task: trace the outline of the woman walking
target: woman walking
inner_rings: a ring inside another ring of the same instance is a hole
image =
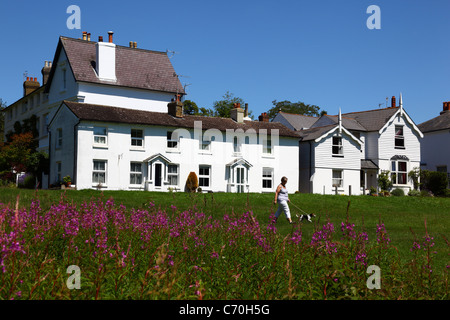
[[[290,212],[288,204],[288,202],[290,202],[288,195],[288,191],[286,188],[286,184],[288,180],[284,175],[281,179],[281,182],[278,186],[276,190],[275,195],[274,204],[278,204],[278,208],[275,214],[275,219],[277,220],[281,213],[283,211],[286,217],[290,224],[292,224],[293,223],[291,219]]]

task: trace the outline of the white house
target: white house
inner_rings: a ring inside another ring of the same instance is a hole
[[[418,125],[419,129],[423,132],[424,136],[421,145],[421,167],[424,169],[433,171],[446,172],[450,181],[450,102],[443,102],[443,111],[441,111],[439,116],[422,123]]]
[[[297,130],[301,137],[299,154],[299,190],[303,192],[330,194],[336,193],[345,194],[366,194],[371,187],[378,188],[377,178],[382,169],[390,171],[393,188],[400,188],[407,192],[414,187],[413,182],[408,176],[408,172],[415,168],[420,167],[420,139],[424,136],[403,108],[402,99],[400,95],[400,105],[396,106],[395,97],[392,97],[392,106],[388,108],[349,113],[336,116],[325,115],[312,121],[311,117],[297,116],[280,112],[272,121],[291,124],[290,128]]]
[[[238,105],[231,111],[231,118],[208,117],[184,115],[182,111],[182,101],[175,100],[166,106],[166,112],[147,111],[93,104],[64,101],[49,124],[50,144],[50,182],[55,183],[66,175],[70,175],[77,189],[96,188],[106,188],[110,190],[141,190],[164,191],[171,189],[184,190],[187,178],[190,172],[195,172],[199,180],[199,185],[203,191],[246,192],[272,192],[283,175],[289,177],[289,187],[292,192],[298,190],[298,135],[281,124],[269,122],[264,118],[259,121],[244,120],[244,111]]]
[[[47,126],[61,104],[63,100],[79,102],[104,104],[139,110],[158,111],[166,110],[167,105],[176,94],[184,95],[184,90],[166,53],[155,51],[139,49],[135,43],[130,43],[130,47],[113,44],[113,32],[108,32],[108,42],[104,42],[102,35],[97,42],[90,39],[90,35],[83,31],[83,39],[60,37],[52,62],[46,61],[42,73],[42,85],[34,78],[29,77],[24,83],[24,96],[6,108],[4,129],[5,135],[14,131],[14,125],[28,119],[34,115],[36,119],[40,151],[49,152],[49,139],[47,131]],[[42,186],[47,187],[48,177],[43,177]]]

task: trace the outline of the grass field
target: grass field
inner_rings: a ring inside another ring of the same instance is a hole
[[[411,230],[418,235],[425,235],[425,220],[428,233],[441,240],[436,243],[436,252],[441,253],[447,247],[442,235],[450,239],[450,198],[414,197],[382,197],[360,196],[344,196],[305,194],[290,194],[291,204],[290,208],[293,218],[297,214],[303,214],[295,206],[306,212],[316,214],[315,224],[324,223],[328,220],[336,225],[346,220],[348,208],[348,214],[357,229],[364,226],[370,237],[374,237],[377,224],[381,221],[385,224],[393,245],[397,247],[402,257],[408,257],[414,236]],[[270,213],[275,212],[277,208],[273,203],[274,194],[252,193],[246,194],[212,193],[190,194],[182,192],[165,193],[157,192],[127,191],[67,190],[38,190],[37,194],[44,210],[56,203],[64,196],[70,201],[79,204],[100,198],[107,200],[112,197],[116,204],[122,204],[128,208],[143,208],[151,201],[164,210],[169,210],[172,205],[181,210],[185,210],[195,207],[202,212],[215,218],[221,218],[224,214],[237,213],[252,211],[264,227],[268,224]],[[17,196],[20,195],[20,207],[28,207],[37,192],[33,190],[2,188],[0,192],[0,203],[15,205]],[[277,227],[280,234],[289,234],[293,228],[284,219],[280,219]],[[305,237],[309,240],[314,230],[314,225],[304,224],[303,231]],[[436,263],[439,268],[444,266],[450,259],[443,254],[439,254]]]
[[[0,274],[0,299],[293,299],[444,299],[448,299],[448,271],[450,267],[450,198],[407,197],[335,196],[290,194],[292,217],[302,213],[298,208],[317,215],[312,223],[304,222],[291,225],[282,217],[274,225],[271,217],[276,209],[273,200],[274,194],[182,193],[162,193],[135,191],[54,190],[33,190],[1,188],[0,193]],[[366,267],[373,263],[382,269],[383,290],[369,290],[366,286]],[[69,290],[66,286],[66,267],[76,265],[83,269],[83,290]]]

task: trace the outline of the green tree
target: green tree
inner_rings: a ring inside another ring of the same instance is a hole
[[[267,113],[270,119],[273,119],[279,111],[289,113],[305,115],[312,116],[317,116],[322,115],[327,113],[325,111],[320,112],[320,106],[306,104],[300,101],[296,102],[292,102],[287,100],[281,101],[274,100],[272,103],[274,105]]]
[[[183,103],[183,113],[187,115],[199,115],[199,109],[196,103],[190,100],[185,100]]]
[[[214,115],[215,116],[229,118],[231,109],[233,109],[235,103],[240,103],[242,107],[243,105],[244,107],[244,101],[242,98],[236,97],[231,93],[228,91],[223,95],[222,100],[215,101],[213,105]]]

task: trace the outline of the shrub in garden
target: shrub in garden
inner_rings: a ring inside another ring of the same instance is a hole
[[[439,196],[443,196],[448,186],[448,180],[447,173],[443,172],[440,172],[423,170],[421,172],[422,190],[426,190],[431,191],[434,195]]]
[[[198,180],[197,176],[195,172],[190,172],[187,179],[186,184],[186,191],[191,192],[195,192],[198,187]]]
[[[390,171],[388,170],[381,170],[381,171],[378,177],[378,184],[382,192],[384,191],[388,191],[392,186],[393,185],[391,180],[390,179]]]
[[[35,176],[34,175],[30,173],[27,173],[18,178],[18,187],[21,188],[34,189],[36,182]]]
[[[397,189],[395,189],[391,191],[391,195],[396,196],[405,196],[405,194],[403,190],[404,189],[395,188]]]
[[[418,190],[413,189],[408,192],[408,196],[420,196],[421,194],[422,193]]]

